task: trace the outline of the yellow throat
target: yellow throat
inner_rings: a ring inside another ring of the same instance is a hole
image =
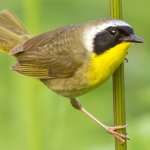
[[[131,44],[130,42],[125,42],[123,43],[117,44],[116,46],[108,50],[107,50],[103,53],[99,55],[93,54],[92,53],[91,60],[91,64],[88,70],[87,75],[88,80],[90,85],[97,86],[104,82],[108,77],[112,75],[112,74],[115,70],[122,62],[124,60],[127,53],[128,49]]]

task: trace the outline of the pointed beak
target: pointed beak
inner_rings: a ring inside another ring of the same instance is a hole
[[[143,43],[143,40],[142,39],[138,37],[133,34],[131,34],[128,36],[120,38],[121,41],[129,42],[138,43]]]

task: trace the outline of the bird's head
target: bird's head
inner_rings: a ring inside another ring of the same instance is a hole
[[[104,53],[104,52],[121,43],[126,43],[124,42],[133,43],[140,43],[144,42],[138,37],[134,35],[134,33],[133,29],[130,25],[125,22],[121,20],[111,19],[101,19],[103,20],[98,20],[92,21],[87,24],[86,23],[86,27],[84,30],[83,39],[85,48],[89,51],[99,54]]]

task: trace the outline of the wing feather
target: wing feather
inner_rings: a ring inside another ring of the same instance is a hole
[[[80,40],[80,36],[79,27],[77,28],[70,26],[71,27],[63,28],[59,29],[45,33],[30,39],[22,45],[13,49],[10,53],[12,55],[16,56],[19,62],[13,69],[25,75],[32,76],[39,78],[48,78],[65,77],[72,76],[78,69],[83,63],[83,57],[84,53],[83,47]]]

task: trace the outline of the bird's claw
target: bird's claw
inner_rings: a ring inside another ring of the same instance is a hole
[[[127,125],[122,125],[124,126],[119,125],[121,126],[109,127],[107,127],[105,128],[108,133],[112,134],[115,138],[119,140],[123,143],[127,140],[131,139],[130,138],[123,134],[118,132],[117,130],[119,129],[123,129],[127,128]]]

